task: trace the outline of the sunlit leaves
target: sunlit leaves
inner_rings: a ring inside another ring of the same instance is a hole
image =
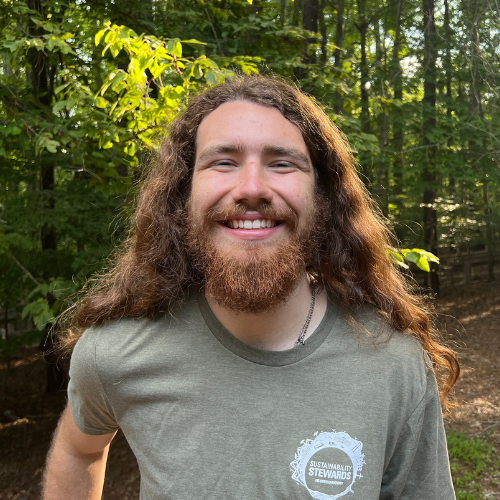
[[[127,156],[134,156],[138,149],[130,140],[139,140],[144,148],[152,144],[151,138],[156,128],[170,122],[182,108],[188,93],[196,92],[199,79],[213,85],[223,81],[229,72],[220,68],[214,61],[202,55],[196,58],[183,58],[183,44],[204,45],[194,39],[183,41],[179,39],[162,40],[153,36],[139,36],[127,27],[108,24],[95,37],[96,45],[104,44],[103,55],[109,50],[114,58],[123,50],[129,59],[127,70],[113,70],[106,78],[94,100],[95,105],[106,110],[111,121],[119,126],[125,121],[136,139],[127,140],[121,147]],[[255,62],[250,58],[239,58],[235,63],[245,68],[247,72],[256,72]],[[119,142],[99,137],[99,148],[108,149]]]
[[[433,262],[439,265],[439,258],[430,252],[418,248],[408,249],[399,249],[391,248],[386,251],[395,264],[405,269],[410,268],[407,263],[413,263],[420,269],[426,272],[430,272],[430,263]]]
[[[432,253],[418,248],[414,248],[412,249],[402,249],[401,252],[404,256],[407,261],[415,263],[420,269],[430,273],[430,269],[429,262],[439,263],[439,258]]]
[[[100,96],[96,96],[94,100],[95,104],[98,108],[105,108],[109,103],[107,100]]]

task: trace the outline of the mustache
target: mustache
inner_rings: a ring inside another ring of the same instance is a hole
[[[267,202],[261,202],[256,206],[251,208],[242,203],[237,203],[221,206],[215,206],[210,208],[206,214],[206,220],[215,222],[243,215],[250,211],[259,213],[264,218],[277,220],[285,222],[289,225],[291,229],[296,229],[298,222],[298,215],[292,208],[287,206],[283,207],[279,207]]]

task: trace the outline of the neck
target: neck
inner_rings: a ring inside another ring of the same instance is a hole
[[[301,329],[308,314],[311,304],[311,289],[305,272],[297,287],[286,301],[270,311],[259,314],[253,314],[241,313],[228,310],[219,305],[212,297],[207,294],[206,299],[212,311],[224,327],[234,336],[246,344],[265,350],[280,351],[293,348],[300,334]],[[306,333],[305,340],[312,334],[321,321],[326,311],[327,303],[326,291],[316,294],[316,301],[313,314]]]

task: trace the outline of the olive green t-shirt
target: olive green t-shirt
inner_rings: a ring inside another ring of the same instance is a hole
[[[76,345],[71,361],[69,401],[74,420],[82,432],[92,435],[106,434],[121,428],[137,458],[141,474],[141,500],[262,499],[377,500],[454,500],[440,405],[434,375],[426,366],[422,350],[415,338],[391,330],[372,310],[363,308],[354,315],[357,325],[345,318],[335,301],[330,300],[324,319],[305,344],[286,351],[272,352],[250,347],[232,336],[216,319],[204,298],[203,291],[191,293],[175,313],[153,319],[124,319],[88,329]]]

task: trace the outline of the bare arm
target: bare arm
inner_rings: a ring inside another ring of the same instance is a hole
[[[97,436],[88,435],[81,432],[75,424],[68,404],[61,418],[48,457],[44,480],[43,500],[101,500],[106,462],[110,443],[116,433]]]

